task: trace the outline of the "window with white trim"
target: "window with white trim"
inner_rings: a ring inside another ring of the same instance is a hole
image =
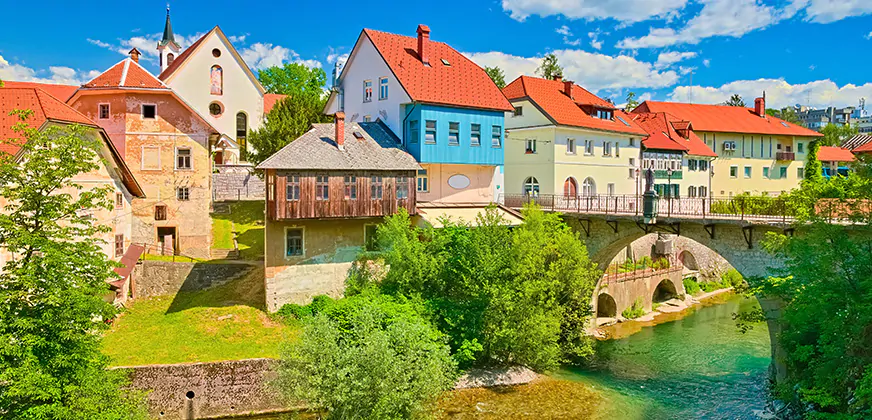
[[[611,156],[612,148],[612,144],[609,142],[604,142],[603,145],[603,156]]]
[[[576,150],[575,139],[569,138],[567,141],[566,150],[566,154],[572,155],[576,155]]]
[[[192,155],[191,149],[187,148],[176,148],[176,169],[183,170],[188,170],[192,169],[191,153]]]
[[[436,120],[426,120],[425,123],[425,143],[432,144],[436,143],[437,130],[436,129]]]
[[[536,152],[536,139],[526,139],[525,142],[525,154],[535,154]]]
[[[110,113],[110,105],[108,104],[99,104],[99,108],[98,119],[105,120],[105,119],[109,119]]]
[[[363,102],[371,102],[372,98],[373,89],[371,80],[365,80],[363,83],[364,93],[363,98]]]
[[[405,199],[409,198],[409,181],[408,177],[404,176],[396,176],[396,199]]]
[[[584,154],[587,155],[592,155],[593,153],[593,141],[591,140],[585,140],[585,145]]]
[[[429,179],[427,169],[419,169],[417,172],[417,192],[429,192]]]
[[[180,201],[189,201],[190,199],[190,191],[189,187],[178,187],[177,190],[177,199]]]
[[[481,124],[471,124],[470,129],[470,146],[481,146]]]
[[[502,133],[502,126],[498,126],[494,125],[496,126],[492,126],[492,147],[498,148],[501,147]]]
[[[459,122],[449,122],[448,141],[448,146],[455,146],[459,145]]]
[[[388,79],[387,77],[383,77],[379,79],[379,100],[384,100],[388,99]]]
[[[288,228],[286,231],[286,255],[287,257],[304,255],[304,234],[303,229],[295,228]]]

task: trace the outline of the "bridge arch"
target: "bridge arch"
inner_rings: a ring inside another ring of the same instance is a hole
[[[671,299],[679,298],[679,294],[678,289],[674,283],[668,278],[663,278],[655,287],[651,300],[652,304],[667,301]]]
[[[689,270],[695,271],[699,271],[699,265],[695,256],[692,252],[686,249],[684,249],[679,253],[678,258],[679,262],[686,268]]]
[[[605,291],[603,291],[597,296],[596,313],[596,318],[616,318],[618,314],[617,311],[617,305],[615,299]]]

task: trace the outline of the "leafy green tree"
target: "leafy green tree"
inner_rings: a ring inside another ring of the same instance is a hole
[[[804,170],[805,171],[804,176],[803,184],[818,183],[823,179],[823,168],[822,164],[817,157],[821,144],[821,140],[812,140],[809,145]]]
[[[793,108],[789,107],[781,110],[769,108],[765,110],[766,114],[800,126],[803,126],[803,124],[799,118],[799,117]]]
[[[742,97],[738,94],[733,94],[730,98],[730,99],[724,102],[723,105],[739,107],[744,107],[746,106],[744,101]]]
[[[25,122],[31,111],[13,111],[23,120],[14,127],[19,138],[5,140],[20,146],[22,159],[18,160],[7,154],[0,155],[0,194],[7,202],[0,216],[0,247],[16,256],[3,266],[2,286],[0,290],[0,415],[5,419],[142,419],[146,417],[141,396],[120,391],[127,379],[121,371],[106,371],[107,359],[99,351],[101,333],[116,314],[115,306],[104,301],[115,264],[102,252],[99,241],[93,236],[110,229],[89,219],[82,209],[111,208],[110,189],[106,187],[84,187],[71,181],[74,176],[98,169],[100,143],[81,126],[48,126],[41,131],[27,126]]]
[[[312,97],[320,99],[325,99],[324,91],[323,89],[326,83],[326,74],[322,68],[311,68],[301,63],[285,63],[282,67],[274,66],[259,71],[258,75],[258,79],[264,88],[269,93],[292,95],[295,97]]]
[[[551,80],[563,76],[563,68],[559,65],[558,60],[555,54],[551,53],[546,54],[538,68],[536,70],[536,74],[543,78]]]
[[[374,284],[387,294],[424,299],[435,326],[447,335],[455,358],[462,367],[515,363],[541,370],[549,370],[564,362],[578,361],[592,354],[591,342],[583,331],[590,314],[590,297],[599,274],[578,237],[557,215],[547,214],[534,206],[524,209],[525,222],[511,232],[493,207],[477,218],[474,229],[468,224],[445,220],[441,229],[413,227],[405,211],[387,218],[377,231],[384,262],[391,267],[382,279],[359,278],[350,290],[366,289],[366,284]]]
[[[302,336],[291,343],[283,353],[279,369],[278,387],[291,399],[301,399],[319,409],[327,410],[329,419],[404,419],[417,418],[428,411],[431,403],[444,391],[452,388],[457,376],[456,366],[443,335],[422,317],[420,306],[375,293],[371,290],[366,293],[340,300],[321,309],[314,317],[304,318]]]
[[[627,95],[626,100],[626,105],[625,109],[627,112],[631,111],[639,105],[639,103],[637,99],[637,96],[635,92],[630,91]]]
[[[491,67],[486,66],[484,69],[485,71],[498,88],[502,89],[506,86],[505,75],[502,69],[497,66]]]
[[[247,160],[255,165],[259,164],[310,129],[312,124],[330,122],[331,118],[323,114],[324,103],[321,99],[310,95],[291,95],[279,101],[267,115],[264,122],[259,129],[252,131],[249,136],[248,142],[253,150],[248,153]]]
[[[856,125],[853,126],[849,124],[839,125],[830,123],[821,129],[821,134],[823,134],[824,138],[820,140],[823,146],[839,146],[846,140],[858,134],[859,130]]]

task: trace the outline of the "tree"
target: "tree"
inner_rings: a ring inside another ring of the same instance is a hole
[[[627,95],[626,100],[626,105],[625,109],[627,112],[631,111],[639,105],[639,103],[637,99],[636,98],[637,96],[635,92],[630,91]]]
[[[282,355],[277,386],[291,399],[302,399],[317,408],[326,410],[332,419],[411,419],[427,412],[430,404],[444,391],[452,388],[456,379],[456,366],[443,335],[422,317],[422,307],[370,291],[366,293],[340,300],[320,308],[320,313],[303,319],[303,336],[292,342]]]
[[[780,110],[769,108],[766,109],[766,114],[800,126],[804,126],[793,108],[790,107]]]
[[[497,66],[491,67],[486,66],[485,71],[498,88],[503,89],[506,85],[504,71]]]
[[[247,157],[248,161],[256,165],[262,162],[286,145],[308,131],[314,123],[325,123],[331,121],[330,117],[323,114],[324,105],[321,99],[308,95],[297,96],[292,94],[278,102],[267,115],[264,122],[259,129],[252,131],[249,136],[248,141],[253,150],[248,153]]]
[[[739,107],[744,107],[746,106],[744,101],[742,97],[738,94],[733,94],[730,98],[730,99],[723,103],[723,105]]]
[[[821,134],[823,134],[824,138],[820,140],[822,144],[820,145],[829,146],[839,146],[846,140],[858,134],[859,131],[857,126],[853,126],[849,124],[839,125],[830,123],[821,129]]]
[[[822,173],[823,169],[822,163],[818,160],[817,155],[821,145],[821,140],[812,140],[809,145],[805,163],[803,184],[810,183],[818,183],[824,178]]]
[[[25,122],[31,111],[13,111],[23,120],[13,128],[20,138],[7,140],[21,147],[21,159],[17,160],[9,154],[0,155],[0,195],[6,203],[0,216],[0,246],[16,257],[4,264],[0,302],[0,417],[13,419],[144,419],[143,399],[135,394],[120,391],[126,380],[124,373],[106,370],[107,360],[99,351],[101,333],[107,328],[106,321],[117,315],[114,306],[102,300],[109,290],[107,280],[116,276],[112,270],[115,265],[102,251],[95,235],[110,229],[89,219],[82,209],[111,208],[110,187],[84,187],[71,181],[74,176],[98,169],[99,150],[104,146],[81,126],[48,126],[41,131],[27,126]]]
[[[303,64],[299,63],[285,63],[282,67],[274,66],[261,70],[258,74],[258,79],[268,93],[272,93],[288,95],[292,95],[299,98],[306,97],[314,97],[320,99],[324,99],[324,92],[323,88],[326,83],[326,74],[322,68],[310,68]]]
[[[536,70],[536,74],[543,78],[551,80],[555,79],[557,77],[562,77],[563,73],[563,68],[558,64],[558,60],[555,54],[551,53],[545,55],[540,65]]]

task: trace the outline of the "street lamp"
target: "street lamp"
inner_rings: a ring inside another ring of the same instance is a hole
[[[666,196],[668,200],[668,214],[671,215],[671,211],[673,194],[672,192],[671,185],[671,178],[673,174],[673,170],[670,166],[667,170],[668,185],[667,190]]]

